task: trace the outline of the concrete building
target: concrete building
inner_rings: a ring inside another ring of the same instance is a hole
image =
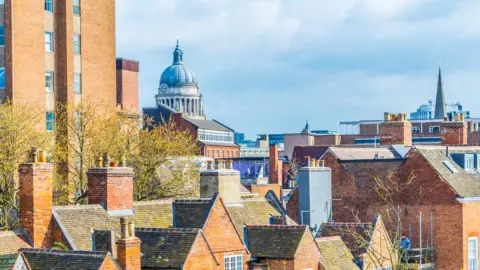
[[[0,9],[2,16],[0,20],[0,33],[4,34],[0,37],[0,101],[10,100],[14,103],[19,102],[27,102],[46,112],[45,123],[53,122],[55,106],[58,102],[70,103],[78,102],[82,99],[100,99],[115,108],[116,104],[115,43],[115,0],[93,1],[64,0],[28,1],[8,1],[1,1]],[[53,130],[53,124],[46,125],[48,130]]]

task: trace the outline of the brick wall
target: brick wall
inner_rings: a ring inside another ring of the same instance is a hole
[[[395,144],[402,144],[406,146],[411,146],[412,142],[411,123],[407,121],[387,121],[383,122],[379,125],[380,133],[380,143],[388,145]]]
[[[311,233],[307,230],[302,241],[301,241],[297,250],[294,265],[294,269],[300,269],[298,270],[308,269],[317,270],[319,264],[321,255],[316,243]]]
[[[231,158],[235,158],[239,157],[240,153],[240,147],[238,146],[222,146],[206,145],[202,145],[201,152],[202,155],[207,157],[224,159]],[[227,154],[228,152],[228,156],[227,158]]]
[[[282,161],[277,160],[279,159],[278,150],[278,146],[279,145],[275,144],[269,146],[269,165],[270,170],[269,177],[269,182],[272,184],[277,184],[282,182],[282,178],[281,180],[282,174]]]
[[[411,151],[407,161],[399,161],[337,162],[336,158],[330,153],[325,154],[325,166],[332,168],[333,219],[338,222],[352,222],[356,221],[355,215],[363,222],[371,222],[377,213],[382,214],[387,230],[394,231],[397,224],[394,219],[389,219],[393,212],[388,210],[385,202],[380,199],[375,190],[375,177],[381,179],[391,190],[394,186],[398,190],[392,198],[391,206],[400,208],[402,229],[407,235],[410,224],[412,247],[419,247],[419,212],[423,214],[422,223],[423,245],[425,246],[430,234],[430,214],[433,214],[433,230],[435,249],[435,257],[436,269],[457,269],[463,266],[461,245],[462,247],[462,205],[455,200],[455,194],[450,187],[443,181],[429,164],[415,151]],[[412,184],[404,184],[412,175],[414,177]]]
[[[335,145],[339,145],[341,140],[341,135],[317,135],[315,136],[314,137],[314,145],[325,145],[330,146]]]
[[[81,5],[81,30],[82,34],[81,38],[82,46],[82,98],[100,99],[114,108],[116,105],[116,67],[115,12],[115,0],[103,0],[101,1],[83,1]],[[68,38],[72,39],[72,35]]]
[[[107,210],[112,210],[133,209],[133,168],[123,168],[117,167],[115,168],[92,168],[87,172],[88,180],[88,198],[89,204],[97,204],[104,203]]]
[[[19,226],[27,231],[32,242],[34,248],[50,248],[52,245],[52,184],[53,166],[46,163],[44,164],[19,164],[19,183],[20,187],[19,192],[20,201],[19,208],[20,212],[19,221]]]
[[[480,144],[480,132],[469,132],[467,136],[468,138],[467,137],[468,144],[473,145],[475,145]]]
[[[216,269],[217,265],[208,245],[204,238],[201,234],[198,234],[191,250],[184,264],[183,269]]]
[[[138,112],[139,95],[138,82],[139,62],[125,59],[117,59],[116,81],[117,97],[117,104],[120,105],[123,110],[134,112]]]
[[[296,223],[300,224],[299,202],[299,191],[298,187],[294,187],[296,188],[291,192],[291,195],[287,203],[286,208],[288,216],[293,219]]]
[[[442,122],[440,126],[441,132],[441,139],[442,145],[451,144],[467,144],[467,129],[468,125],[467,122]]]
[[[116,241],[117,249],[117,260],[119,264],[123,270],[141,270],[141,259],[140,240],[137,238],[129,238],[127,239],[121,239]]]
[[[100,270],[118,270],[117,264],[114,262],[111,256],[108,256],[101,266],[100,265]]]
[[[267,264],[268,268],[268,269],[283,270],[287,270],[296,269],[295,266],[295,262],[294,260],[280,259],[268,259],[264,261]]]
[[[247,269],[247,263],[250,259],[250,256],[247,252],[247,250],[232,222],[225,207],[220,199],[217,199],[212,207],[211,211],[203,229],[205,237],[211,248],[217,260],[220,264],[220,269],[224,269],[224,256],[231,255],[243,255],[244,261],[244,268]]]

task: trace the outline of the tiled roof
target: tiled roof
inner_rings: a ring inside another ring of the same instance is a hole
[[[141,259],[142,268],[153,269],[161,268],[174,269],[182,269],[196,239],[201,234],[199,229],[163,229],[141,228],[136,228],[135,234],[141,241],[142,261]]]
[[[403,159],[403,157],[396,152],[393,148],[389,147],[388,148],[378,146],[380,147],[330,147],[328,151],[332,153],[340,160],[361,160],[382,159]]]
[[[67,232],[70,239],[74,244],[76,249],[85,250],[91,250],[92,246],[91,235],[91,229],[102,230],[111,230],[115,231],[116,235],[120,235],[120,217],[116,216],[109,216],[104,208],[99,205],[83,205],[81,206],[58,206],[54,207],[54,216],[57,222],[59,222]],[[172,212],[171,199],[163,200],[143,202],[135,202],[133,208],[135,215],[135,225],[141,227],[155,227],[159,228],[172,226]]]
[[[364,253],[370,242],[373,232],[373,228],[372,224],[368,223],[350,223],[331,222],[327,223],[322,224],[317,236],[320,237],[335,236],[339,236],[354,256],[357,257]]]
[[[420,146],[415,146],[414,151],[416,151],[427,160],[438,173],[451,187],[460,197],[475,197],[480,196],[480,173],[470,173],[466,171],[455,162],[451,157],[452,156],[447,157],[446,152],[446,146]],[[456,153],[480,153],[480,147],[476,146],[457,146],[459,147],[449,146],[449,154]],[[448,161],[448,163],[456,169],[457,173],[452,172],[445,164],[444,161]]]
[[[354,262],[354,257],[339,236],[334,236],[330,237],[323,237],[315,239],[321,253],[322,257],[321,263],[325,269],[331,269],[354,270],[359,270],[358,266]]]
[[[88,270],[100,269],[105,260],[111,256],[108,252],[80,251],[65,251],[50,249],[21,249],[20,251],[26,260],[32,270],[55,269],[90,269]],[[120,268],[117,264],[117,269],[121,269]]]
[[[245,226],[247,240],[246,238],[245,240],[253,258],[265,258],[288,259],[294,259],[299,245],[305,234],[309,232],[307,226],[297,226],[275,225],[264,225],[262,226]]]
[[[4,255],[0,255],[0,270],[12,270],[16,260],[18,256],[18,252],[14,254]]]
[[[22,234],[9,231],[0,231],[0,255],[17,254],[19,249],[22,248],[29,248],[32,246],[27,242],[27,238]]]
[[[209,208],[210,203],[211,199],[195,199],[191,200],[176,200],[172,203],[175,210],[175,214],[174,216],[175,220],[173,223],[176,228],[201,228],[203,224],[205,215]]]

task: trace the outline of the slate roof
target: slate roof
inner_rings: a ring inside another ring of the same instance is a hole
[[[32,246],[28,243],[27,238],[24,234],[12,232],[13,231],[0,231],[0,255],[17,254],[19,249],[24,248],[29,248]]]
[[[350,251],[339,236],[333,236],[331,237],[323,237],[315,239],[318,247],[322,256],[321,263],[325,269],[358,270],[360,269],[354,262],[354,258]]]
[[[370,242],[373,231],[373,227],[371,223],[350,223],[332,222],[327,223],[323,223],[318,233],[317,237],[339,236],[354,256],[357,257],[365,252],[367,247]]]
[[[245,228],[246,232],[246,237],[245,241],[251,253],[252,258],[290,259],[294,259],[301,241],[306,233],[310,233],[307,226],[297,226],[275,225],[251,226],[247,225]]]
[[[163,229],[141,228],[136,228],[135,233],[137,237],[141,240],[142,260],[142,268],[155,269],[161,268],[166,269],[182,269],[197,237],[203,237],[200,229]]]
[[[160,125],[163,124],[163,121],[167,122],[169,121],[171,116],[171,115],[176,112],[166,106],[160,105],[161,106],[150,108],[143,108],[143,114],[148,116],[148,117],[152,118],[154,124]]]
[[[108,252],[88,251],[66,251],[50,249],[21,249],[20,251],[26,260],[32,270],[56,269],[60,270],[61,269],[86,269],[90,270],[99,269],[107,258],[111,258],[115,262]],[[117,265],[117,269],[121,268]]]
[[[304,157],[307,156],[317,159],[322,156],[327,151],[329,147],[327,146],[321,146],[316,145],[312,146],[295,146],[293,152],[292,156],[296,158],[298,162],[302,164],[305,162]]]
[[[418,146],[415,146],[414,150],[424,157],[438,173],[460,197],[475,197],[480,196],[480,174],[475,172],[471,173],[467,172],[454,161],[451,156],[447,157],[446,154],[446,146]],[[480,153],[480,147],[476,146],[449,146],[449,154],[456,153]],[[457,173],[453,173],[443,162],[447,160],[457,171]]]
[[[210,206],[211,199],[181,199],[173,201],[173,206],[175,210],[175,216],[174,214],[175,221],[173,222],[175,228],[201,228],[203,225],[205,216]]]
[[[380,146],[376,147],[330,147],[328,151],[335,155],[339,160],[363,160],[384,159],[403,159],[403,156],[398,153],[391,147],[381,147]]]
[[[194,119],[195,118],[184,117],[185,120],[193,124],[198,128],[201,129],[218,131],[233,132],[233,130],[218,122],[214,120]]]
[[[8,255],[0,255],[0,270],[12,270],[16,260],[18,256],[18,254],[10,254]]]
[[[83,205],[79,206],[56,206],[53,211],[55,220],[67,231],[67,239],[73,244],[72,249],[91,250],[92,246],[91,233],[92,229],[101,230],[114,230],[116,235],[120,235],[120,217],[116,216],[109,216],[104,208],[99,205]],[[172,226],[172,200],[171,199],[160,200],[144,202],[134,202],[135,225],[139,227],[149,227],[164,228]]]

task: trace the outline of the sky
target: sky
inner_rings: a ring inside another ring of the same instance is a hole
[[[440,63],[447,103],[460,102],[477,117],[480,113],[478,106],[480,77],[480,1],[474,0],[224,0],[116,0],[117,56],[140,61],[139,86],[141,107],[153,107],[162,71],[172,63],[173,53],[177,37],[184,54],[184,62],[196,75],[204,102],[205,112],[209,119],[216,119],[253,139],[260,133],[282,133],[299,132],[308,120],[312,129],[338,130],[339,121],[383,119],[383,112],[412,112],[430,99],[435,99],[438,68]]]

